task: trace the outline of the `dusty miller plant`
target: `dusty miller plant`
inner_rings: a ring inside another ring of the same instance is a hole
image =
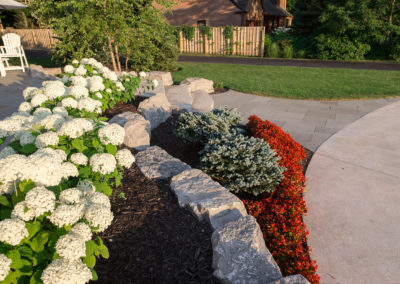
[[[268,143],[261,139],[252,137],[246,137],[240,134],[238,135],[227,134],[220,137],[215,137],[210,139],[203,150],[200,153],[201,169],[208,174],[215,180],[219,182],[231,191],[237,193],[244,192],[256,195],[266,192],[268,193],[274,191],[274,186],[278,185],[283,178],[284,167],[280,167],[277,162],[280,158],[276,154],[275,150],[271,149]]]

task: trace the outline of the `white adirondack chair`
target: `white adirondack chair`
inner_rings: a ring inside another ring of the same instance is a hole
[[[5,62],[6,66],[4,66],[4,70],[21,70],[25,73],[25,68],[30,68],[22,45],[20,36],[14,33],[9,33],[2,36],[4,46],[0,46],[0,61]],[[14,57],[20,58],[21,66],[9,66],[8,59]]]

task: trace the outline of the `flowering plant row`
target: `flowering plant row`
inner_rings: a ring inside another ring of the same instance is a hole
[[[268,194],[264,194],[256,201],[248,199],[244,199],[243,201],[249,213],[255,217],[260,225],[267,246],[273,255],[284,275],[301,274],[313,283],[319,283],[319,277],[316,272],[317,268],[316,262],[311,260],[309,253],[310,249],[306,244],[306,239],[308,232],[302,218],[303,214],[307,213],[307,208],[303,197],[304,185],[305,179],[301,162],[305,156],[305,152],[302,147],[279,127],[268,121],[264,121],[255,115],[249,118],[248,126],[253,136],[263,139],[275,150],[281,159],[278,161],[279,165],[285,167],[284,178],[274,191]]]
[[[0,145],[10,136],[12,142],[0,152],[0,281],[7,283],[84,283],[98,278],[94,269],[97,257],[108,257],[108,250],[99,236],[93,238],[93,233],[102,232],[110,225],[113,219],[109,197],[112,193],[112,186],[120,186],[124,167],[129,168],[135,160],[129,149],[120,149],[125,133],[125,129],[117,124],[108,124],[101,115],[104,111],[120,101],[127,102],[133,99],[135,90],[140,83],[140,77],[124,75],[119,78],[116,74],[95,60],[86,58],[79,61],[75,60],[64,68],[65,75],[57,81],[44,81],[41,88],[28,87],[23,93],[25,100],[19,107],[18,111],[0,122]]]

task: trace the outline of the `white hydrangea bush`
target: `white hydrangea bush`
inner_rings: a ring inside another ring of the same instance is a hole
[[[64,73],[58,80],[42,82],[42,88],[28,87],[23,92],[24,101],[12,115],[0,121],[0,146],[8,137],[11,142],[0,151],[0,282],[11,283],[33,282],[56,283],[85,283],[97,277],[94,268],[97,256],[108,258],[108,251],[101,238],[94,234],[107,230],[114,218],[109,197],[112,193],[112,188],[120,185],[124,168],[130,168],[135,159],[130,150],[121,148],[125,133],[124,128],[116,124],[108,124],[101,116],[103,112],[119,102],[127,102],[133,99],[141,77],[132,77],[125,74],[119,77],[108,68],[92,58],[85,58],[80,61],[76,60],[64,67]]]

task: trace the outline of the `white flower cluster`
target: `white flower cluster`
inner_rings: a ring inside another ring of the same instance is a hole
[[[102,111],[102,104],[100,101],[93,99],[89,97],[85,97],[80,99],[79,98],[77,105],[77,109],[82,110],[84,110],[88,112],[92,112],[99,113],[99,115]]]
[[[108,153],[98,153],[91,156],[90,161],[90,167],[91,165],[93,171],[96,172],[103,174],[103,175],[112,173],[115,170],[116,166],[116,160],[114,156]]]
[[[48,146],[55,145],[57,145],[59,142],[59,136],[54,132],[51,131],[44,133],[37,136],[36,139],[35,144],[37,147],[38,148],[44,148]]]
[[[59,136],[60,135],[65,135],[72,139],[80,137],[86,133],[94,129],[93,123],[89,120],[82,118],[77,118],[72,120],[71,120],[64,123],[58,131]]]
[[[72,65],[66,65],[64,68],[64,72],[69,74],[74,73],[75,69]]]
[[[87,97],[89,96],[89,91],[86,87],[78,85],[74,86],[72,86],[69,93],[71,95],[77,99]]]
[[[102,77],[98,76],[94,76],[89,78],[89,90],[92,92],[103,91],[105,88]]]
[[[25,222],[17,218],[13,218],[9,219],[5,219],[1,221],[0,222],[0,241],[11,245],[14,246],[18,245],[24,238],[28,237],[29,234],[25,226]]]
[[[53,261],[44,269],[41,278],[44,284],[81,284],[89,282],[92,278],[92,274],[90,270],[81,260],[69,261],[66,259],[61,258]]]
[[[124,149],[117,151],[116,156],[118,163],[118,164],[126,168],[130,168],[135,161],[135,159],[133,155],[129,149]]]
[[[43,90],[44,94],[47,98],[51,100],[55,99],[59,97],[63,97],[66,93],[66,90],[64,86],[64,83],[60,81],[51,81],[45,85]]]
[[[109,124],[99,129],[98,134],[99,137],[101,142],[106,145],[110,143],[111,144],[116,145],[120,145],[123,143],[125,135],[125,129],[119,125],[115,123],[111,124]]]
[[[55,249],[57,253],[58,253],[60,257],[70,261],[78,260],[79,258],[87,256],[86,255],[86,251],[85,240],[79,235],[72,233],[68,233],[68,234],[61,236],[58,240],[55,246]]]
[[[88,157],[82,153],[75,153],[71,155],[70,160],[72,162],[78,165],[83,165],[83,166],[87,165],[88,161]]]
[[[2,183],[0,186],[0,195],[14,192],[14,182],[19,182],[23,180],[32,180],[37,186],[57,186],[63,179],[74,176],[78,176],[78,170],[75,165],[68,163],[63,163],[66,157],[65,151],[59,150],[54,150],[50,148],[44,148],[39,150],[27,157],[22,155],[16,154],[8,156],[4,159],[0,159],[0,182]]]
[[[0,253],[0,281],[3,281],[7,276],[10,270],[11,266],[12,260],[10,259],[5,255]]]
[[[88,85],[87,79],[82,76],[72,76],[71,79],[72,85],[75,86],[80,86],[87,87]]]

